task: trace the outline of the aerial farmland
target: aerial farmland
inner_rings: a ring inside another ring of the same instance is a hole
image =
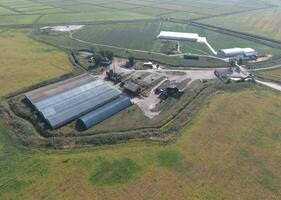
[[[0,0],[0,195],[0,199],[123,199],[160,199],[203,199],[281,199],[280,157],[281,135],[281,11],[281,3],[277,0],[213,0],[67,0]]]

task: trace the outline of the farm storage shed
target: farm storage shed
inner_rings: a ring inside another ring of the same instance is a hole
[[[95,110],[80,118],[77,123],[78,123],[78,125],[84,129],[86,129],[90,128],[119,112],[123,110],[132,105],[132,104],[129,98],[125,96],[120,96],[119,98]]]
[[[222,58],[226,58],[237,57],[245,58],[253,56],[257,56],[258,54],[254,49],[250,48],[232,48],[230,49],[221,49],[219,50],[217,55]]]
[[[126,91],[127,90],[129,93],[138,94],[139,94],[141,90],[140,86],[136,83],[132,82],[134,81],[128,80],[124,82],[123,89],[124,87]]]
[[[118,90],[114,89],[107,84],[100,80],[96,80],[89,75],[83,75],[61,82],[45,87],[39,89],[25,94],[26,97],[31,103],[39,112],[44,118],[47,122],[52,128],[57,128],[63,125],[108,103],[114,100],[119,98],[120,94]]]
[[[158,39],[175,40],[181,40],[186,41],[197,42],[199,38],[199,35],[195,33],[190,33],[178,32],[162,31],[161,31],[159,35],[157,37]]]

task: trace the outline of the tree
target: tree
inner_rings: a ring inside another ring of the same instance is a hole
[[[113,52],[109,51],[106,51],[106,56],[109,60],[113,60],[114,55]]]
[[[104,50],[100,52],[100,55],[104,58],[108,58],[106,59],[112,60],[114,56],[113,52],[106,50]]]
[[[130,66],[133,66],[135,61],[134,62],[134,58],[135,57],[131,56],[128,58]]]
[[[102,59],[102,56],[97,54],[94,56],[94,58],[96,65],[99,64]]]
[[[243,64],[243,60],[240,58],[238,62],[238,65],[242,65]]]

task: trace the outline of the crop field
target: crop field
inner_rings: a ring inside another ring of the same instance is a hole
[[[1,156],[0,169],[0,199],[118,199],[228,199],[280,199],[281,191],[279,187],[281,183],[280,156],[281,129],[280,125],[281,115],[281,96],[273,91],[257,88],[221,93],[204,106],[192,122],[179,133],[178,139],[167,145],[150,142],[139,142],[77,150],[55,151],[29,150],[20,146],[7,125],[1,119],[0,126],[0,150]]]
[[[73,34],[72,37],[88,42],[132,49],[142,50],[154,52],[160,52],[161,45],[161,41],[155,39],[161,30],[198,33],[201,37],[206,37],[211,45],[216,49],[239,47],[251,47],[262,53],[277,55],[281,55],[281,50],[273,48],[251,41],[220,33],[189,25],[174,23],[170,23],[166,22],[162,23],[156,22],[147,22],[143,23],[122,23],[110,24],[87,26]],[[188,42],[180,42],[181,46],[181,51],[187,53],[191,52],[203,54],[212,55],[209,49],[203,44]]]
[[[2,7],[0,7],[0,15],[11,14],[16,13],[8,9],[6,9]]]
[[[109,21],[128,20],[132,20],[149,19],[153,19],[153,17],[148,16],[136,13],[124,12],[115,11],[111,12],[106,12],[88,13],[68,14],[52,14],[44,16],[39,20],[39,23],[68,23],[79,22],[83,21],[83,22],[104,21]]]
[[[281,40],[281,8],[274,8],[272,9],[266,9],[268,10],[250,12],[243,14],[232,15],[220,17],[213,18],[200,21],[201,22],[222,27],[234,30],[253,34],[277,40]]]
[[[105,25],[88,26],[77,32],[73,36],[73,37],[90,42],[126,48],[144,50],[148,51],[152,50],[154,41],[156,39],[157,35],[160,31],[160,26],[158,21],[154,23],[125,23]]]
[[[133,20],[140,19],[151,19],[164,17],[165,18],[190,19],[201,17],[211,16],[236,11],[244,11],[254,9],[267,7],[272,4],[257,0],[248,1],[234,0],[225,2],[220,0],[210,2],[209,0],[185,0],[171,1],[167,0],[163,1],[155,0],[143,0],[145,1],[135,0],[131,1],[125,0],[118,1],[114,0],[104,1],[106,0],[97,0],[93,1],[87,0],[65,1],[61,0],[56,1],[50,0],[22,0],[18,1],[14,0],[0,0],[0,13],[1,17],[0,24],[1,26],[14,25],[27,25],[51,23],[77,23],[101,21]],[[31,21],[21,20],[30,14],[29,19],[37,19],[38,15],[41,17],[36,20],[29,20]]]
[[[0,32],[0,46],[1,50],[0,59],[0,86],[1,84],[0,96],[6,95],[10,93],[37,83],[57,77],[68,72],[72,72],[72,66],[68,59],[67,55],[59,50],[53,47],[36,42],[28,37],[30,30],[22,30],[2,29]]]
[[[194,19],[199,18],[203,16],[205,15],[203,15],[198,13],[182,12],[178,12],[174,13],[174,12],[172,13],[167,13],[161,14],[161,17],[169,18],[182,19]]]
[[[154,16],[167,16],[165,15],[171,13],[171,10],[158,8],[152,7],[140,7],[136,8],[130,9],[131,12],[141,13],[142,14]],[[172,13],[174,13],[173,11]]]
[[[13,15],[11,16],[1,16],[0,19],[0,25],[7,25],[7,24],[11,25],[15,25],[19,24],[23,25],[28,24],[33,24],[35,21],[39,16],[40,15],[26,15],[20,17],[20,18],[17,16]]]

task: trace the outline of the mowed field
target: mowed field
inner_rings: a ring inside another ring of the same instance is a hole
[[[73,37],[84,41],[107,45],[120,47],[125,48],[143,50],[148,51],[152,51],[155,41],[156,43],[156,38],[160,31],[160,22],[142,22],[140,23],[123,23],[109,24],[101,25],[87,26],[73,34]]]
[[[250,12],[242,14],[232,15],[213,18],[199,21],[201,22],[230,29],[233,30],[244,32],[261,36],[281,41],[281,8],[272,8],[274,9],[269,9],[258,11]]]
[[[28,37],[30,30],[22,30],[2,29],[0,32],[0,47],[1,51],[0,58],[0,84],[1,88],[0,92],[0,96],[6,95],[10,93],[14,92],[20,89],[33,85],[40,82],[54,78],[66,73],[71,72],[73,68],[70,62],[69,62],[67,54],[56,48],[37,42],[33,40]]]
[[[281,95],[269,90],[253,88],[237,91],[221,93],[206,104],[188,126],[181,131],[175,141],[169,144],[146,142],[138,142],[78,150],[52,151],[30,150],[19,146],[8,126],[1,119],[0,126],[0,199],[7,199],[123,199],[184,199],[213,199],[238,199],[249,200],[280,199],[281,195],[281,161],[280,157],[281,143]]]
[[[172,31],[198,33],[201,37],[206,37],[211,45],[216,49],[240,47],[251,47],[262,53],[266,54],[281,55],[281,50],[269,47],[255,42],[224,34],[190,25],[166,22],[139,22],[137,23],[121,23],[97,25],[86,26],[80,30],[76,31],[72,36],[77,39],[93,43],[107,45],[124,48],[156,52],[160,52],[162,43],[161,40],[157,40],[157,36],[161,30]],[[213,55],[206,45],[192,42],[180,42],[181,51],[187,53],[195,53]]]

